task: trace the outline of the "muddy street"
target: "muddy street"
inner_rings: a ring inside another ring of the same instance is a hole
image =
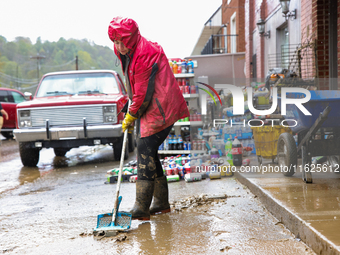
[[[52,149],[42,149],[39,165],[33,168],[23,167],[15,149],[0,162],[1,179],[0,192],[0,241],[0,251],[5,254],[217,254],[221,253],[234,254],[315,254],[306,245],[288,231],[282,223],[271,215],[251,192],[233,177],[216,180],[207,179],[200,182],[188,183],[184,181],[169,183],[170,200],[173,205],[171,213],[162,215],[153,216],[149,222],[133,221],[131,230],[114,237],[93,237],[92,230],[96,226],[98,214],[111,212],[116,184],[105,184],[107,170],[118,167],[118,161],[113,161],[112,148],[108,146],[97,147],[83,147],[71,150],[65,157],[55,157]],[[135,183],[122,182],[120,194],[124,197],[119,211],[128,211],[133,205],[135,197]],[[15,147],[14,141],[2,141],[1,153]],[[130,153],[127,162],[136,158],[135,153]],[[200,200],[204,196],[211,199]]]

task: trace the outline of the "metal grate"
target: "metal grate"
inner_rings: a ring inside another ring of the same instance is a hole
[[[83,125],[83,118],[86,118],[87,124],[92,124],[103,123],[103,105],[85,105],[87,106],[65,107],[52,107],[35,109],[31,109],[31,115],[32,127],[45,127],[47,118],[49,120],[50,126],[70,126]]]
[[[316,71],[316,65],[315,42],[306,42],[306,43],[295,45],[281,45],[281,52],[274,54],[268,54],[268,68],[270,69],[277,68],[281,68],[289,70],[290,72],[294,72],[298,77],[304,79],[311,80],[316,77],[317,72]]]
[[[209,54],[217,54],[228,53],[228,49],[226,48],[228,37],[234,36],[238,36],[237,34],[233,35],[215,34],[216,35],[211,35],[209,39],[201,52],[202,55]]]

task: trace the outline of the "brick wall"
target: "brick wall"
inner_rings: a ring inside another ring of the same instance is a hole
[[[251,2],[253,1],[249,0],[245,0],[245,56],[246,74],[246,78],[249,78],[253,76],[252,71],[252,57],[253,53],[252,46],[253,42],[252,37],[252,29],[251,29],[249,21],[253,19],[250,18],[253,13],[253,6]]]
[[[318,1],[316,5],[314,2],[312,8],[313,12],[313,21],[316,15],[316,24],[315,22],[317,34],[316,45],[318,73],[318,77],[321,78],[321,82],[319,84],[319,89],[328,89],[328,83],[326,79],[324,83],[322,78],[329,78],[329,31],[328,10],[329,10],[328,1]]]
[[[222,23],[224,24],[228,24],[227,27],[227,34],[231,34],[230,21],[231,16],[236,12],[236,34],[239,34],[236,38],[236,51],[239,52],[244,52],[245,50],[245,18],[244,14],[245,10],[244,6],[245,4],[245,0],[231,0],[229,4],[227,4],[228,0],[223,0],[222,5]],[[231,37],[228,37],[228,53],[230,53],[230,42]]]
[[[238,0],[237,3],[238,1],[237,11],[238,9],[237,16],[237,26],[238,38],[237,43],[238,41],[237,48],[237,52],[244,52],[245,50],[245,35],[244,31],[245,25],[245,12],[244,10],[245,0]]]
[[[314,0],[301,0],[301,31],[302,35],[301,40],[303,41],[310,40],[315,42],[315,48],[317,57],[317,61],[314,66],[315,70],[315,74],[319,79],[319,89],[323,90],[325,89],[329,89],[329,83],[328,78],[330,77],[329,72],[329,32],[329,18],[328,20],[329,10],[328,1]],[[337,0],[338,4],[338,11],[337,26],[338,36],[338,49],[340,46],[340,0]],[[340,78],[340,50],[333,54],[337,54],[338,61],[338,78]]]
[[[301,40],[302,42],[310,38],[310,39],[314,39],[316,38],[315,34],[313,37],[312,32],[313,27],[312,12],[312,0],[301,0]]]

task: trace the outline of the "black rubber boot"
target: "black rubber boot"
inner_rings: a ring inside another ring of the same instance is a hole
[[[144,180],[137,180],[136,183],[136,200],[134,205],[131,211],[130,212],[132,215],[132,219],[145,220],[150,220],[150,213],[149,208],[151,203],[154,190],[154,181]]]
[[[153,196],[153,200],[152,204],[150,208],[150,212],[152,215],[170,212],[170,205],[168,199],[168,184],[166,176],[162,176],[162,177],[155,178],[155,184]]]

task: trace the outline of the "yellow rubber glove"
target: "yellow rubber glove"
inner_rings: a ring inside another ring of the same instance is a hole
[[[132,116],[128,113],[127,112],[123,121],[122,126],[122,127],[124,133],[127,128],[128,130],[128,132],[131,133],[133,129],[133,126],[131,126],[132,124],[137,118],[136,118]]]

